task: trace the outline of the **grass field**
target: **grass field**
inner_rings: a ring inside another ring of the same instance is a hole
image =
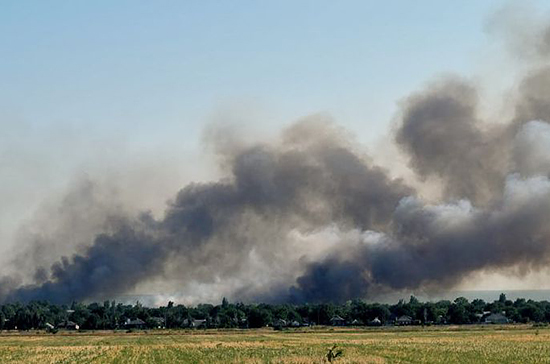
[[[486,326],[464,327],[352,329],[317,328],[298,331],[274,331],[269,329],[234,331],[156,331],[129,333],[107,331],[82,333],[60,332],[54,335],[42,333],[1,333],[0,338],[0,363],[323,363],[328,349],[335,344],[343,351],[343,356],[336,359],[336,363],[550,363],[550,328],[537,328],[525,325],[497,327]]]

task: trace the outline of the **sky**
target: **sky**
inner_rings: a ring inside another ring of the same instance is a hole
[[[231,2],[213,1],[93,1],[4,1],[0,14],[0,44],[3,56],[0,61],[2,120],[16,120],[35,129],[67,124],[80,133],[96,133],[101,137],[118,133],[131,135],[130,139],[141,145],[175,138],[192,148],[196,147],[205,122],[217,111],[238,113],[251,109],[258,112],[262,123],[277,124],[312,113],[328,112],[342,124],[355,130],[361,139],[368,140],[384,131],[395,109],[395,102],[434,75],[447,72],[471,74],[476,66],[476,52],[485,44],[484,20],[500,3],[496,1],[464,1],[457,7],[438,1],[390,1],[386,2],[356,1],[336,2],[324,1]]]
[[[230,1],[17,1],[5,0],[0,3],[0,252],[5,256],[32,220],[43,214],[77,182],[88,179],[104,181],[115,190],[122,204],[133,202],[131,208],[161,211],[167,199],[185,183],[210,179],[218,175],[204,147],[205,132],[211,124],[244,124],[251,134],[269,133],[305,116],[318,113],[332,117],[370,150],[379,148],[390,131],[403,98],[440,75],[455,73],[478,80],[491,81],[497,91],[514,77],[488,27],[491,15],[510,3],[496,0],[434,1]],[[530,2],[532,7],[546,12],[550,6],[542,0]]]

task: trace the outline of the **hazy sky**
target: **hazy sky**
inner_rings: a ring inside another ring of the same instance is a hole
[[[256,110],[260,117],[257,122],[279,124],[313,112],[329,112],[342,124],[351,128],[363,139],[368,139],[386,129],[387,122],[395,111],[395,102],[433,76],[443,72],[472,73],[477,66],[479,50],[486,45],[485,20],[503,2],[475,0],[452,5],[441,1],[344,1],[232,1],[3,1],[0,10],[0,61],[2,125],[13,125],[15,120],[35,128],[51,128],[55,125],[68,125],[79,133],[95,133],[101,138],[115,134],[123,134],[140,146],[177,140],[194,147],[205,123],[215,110]]]
[[[22,223],[31,218],[42,205],[62,194],[76,180],[110,178],[126,194],[144,194],[134,207],[158,209],[186,181],[205,179],[214,174],[201,146],[203,128],[212,123],[243,123],[262,130],[273,130],[311,113],[327,113],[372,149],[390,127],[400,100],[438,75],[452,73],[491,79],[507,80],[506,63],[492,52],[494,46],[488,27],[488,18],[508,2],[492,0],[446,1],[109,1],[38,1],[3,0],[0,7],[0,253],[12,245]],[[540,9],[550,7],[543,0],[532,3]]]

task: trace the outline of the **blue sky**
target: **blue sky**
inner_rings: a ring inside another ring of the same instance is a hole
[[[175,137],[193,147],[198,143],[203,128],[213,113],[257,111],[258,123],[278,125],[311,113],[324,112],[333,115],[340,123],[356,132],[361,140],[367,140],[385,130],[396,109],[395,102],[437,74],[447,72],[470,73],[476,60],[473,56],[486,41],[484,22],[487,15],[502,5],[501,1],[475,1],[455,3],[438,1],[271,1],[3,1],[0,7],[0,61],[0,118],[16,120],[46,128],[51,124],[70,125],[76,129],[105,135],[122,134],[139,143],[167,141]]]

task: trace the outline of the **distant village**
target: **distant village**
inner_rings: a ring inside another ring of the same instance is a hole
[[[219,305],[205,304],[189,307],[171,302],[162,307],[146,307],[138,302],[132,306],[110,301],[86,304],[74,302],[70,305],[57,305],[42,301],[34,301],[27,303],[11,303],[0,306],[0,330],[44,330],[54,333],[60,330],[120,330],[167,329],[208,329],[231,328],[242,329],[268,327],[278,330],[317,326],[354,327],[452,325],[534,323],[550,323],[550,303],[546,301],[536,301],[521,299],[509,300],[502,293],[497,301],[488,302],[478,299],[469,301],[461,296],[453,301],[421,302],[412,295],[408,301],[402,300],[392,305],[353,300],[340,304],[323,303],[294,305],[290,304],[254,304],[230,303],[225,298]]]
[[[371,326],[394,325],[400,326],[419,325],[432,325],[436,323],[432,322],[425,322],[414,319],[410,316],[404,315],[388,321],[383,324],[381,320],[377,317],[366,323],[354,318],[351,322],[338,315],[334,315],[329,321],[329,325],[342,327],[347,326]],[[139,318],[133,319],[129,319],[114,327],[120,329],[166,329],[166,320],[162,317],[150,317],[147,322]],[[219,322],[212,322],[206,319],[184,319],[181,328],[197,329],[220,328]],[[505,313],[493,313],[487,311],[482,314],[478,314],[481,321],[475,323],[488,324],[505,324],[513,322],[505,316]],[[275,319],[271,324],[267,324],[275,329],[307,327],[316,325],[315,321],[311,323],[304,321],[300,322],[296,320]],[[56,328],[70,330],[79,330],[81,326],[72,321],[68,320],[58,324]],[[241,322],[236,321],[233,327],[240,328],[249,328],[247,320],[243,319]],[[47,330],[54,330],[56,327],[49,323],[45,323]],[[447,324],[447,321],[441,321],[437,324]]]

